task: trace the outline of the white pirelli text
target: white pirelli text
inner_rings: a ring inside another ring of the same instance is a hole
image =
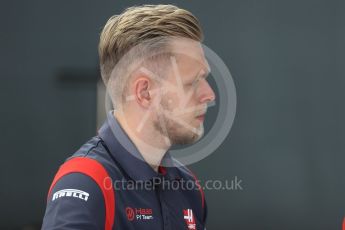
[[[80,190],[74,189],[63,189],[58,191],[53,194],[52,201],[53,201],[59,198],[66,197],[72,197],[81,199],[85,201],[87,201],[89,197],[89,193]]]

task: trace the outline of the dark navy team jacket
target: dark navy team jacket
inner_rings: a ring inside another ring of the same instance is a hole
[[[172,160],[176,163],[176,167],[159,167],[159,173],[155,172],[142,158],[140,154],[121,127],[115,117],[104,123],[98,134],[86,143],[74,154],[68,160],[75,157],[85,157],[94,159],[103,165],[112,181],[111,185],[115,194],[115,212],[113,229],[130,230],[134,229],[147,230],[154,230],[159,229],[170,230],[205,229],[207,211],[205,199],[201,188],[197,185],[195,176],[186,167],[179,164],[167,153],[163,160]],[[51,190],[51,194],[48,198],[42,229],[57,229],[61,230],[80,229],[105,229],[105,202],[100,188],[93,179],[83,173],[72,173],[62,177]]]

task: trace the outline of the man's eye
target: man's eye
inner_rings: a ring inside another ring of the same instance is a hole
[[[202,77],[199,77],[197,78],[191,82],[187,82],[186,85],[188,87],[194,86],[198,84],[200,82],[201,78]]]
[[[193,84],[196,84],[200,82],[201,78],[202,77],[198,77],[198,78],[194,80]]]

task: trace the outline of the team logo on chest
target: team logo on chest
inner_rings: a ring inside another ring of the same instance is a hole
[[[143,221],[148,220],[152,220],[153,218],[153,212],[151,208],[138,208],[126,207],[126,211],[127,219],[130,221],[137,220],[141,220]]]
[[[186,222],[188,230],[196,230],[195,218],[193,213],[192,209],[185,209],[183,210],[184,218],[184,219]]]

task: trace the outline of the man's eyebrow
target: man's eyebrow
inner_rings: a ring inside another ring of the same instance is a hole
[[[193,83],[193,86],[196,82],[196,81],[200,79],[201,78],[205,78],[206,80],[206,78],[210,73],[210,71],[209,70],[205,71],[204,69],[201,69],[195,76],[192,83]]]

